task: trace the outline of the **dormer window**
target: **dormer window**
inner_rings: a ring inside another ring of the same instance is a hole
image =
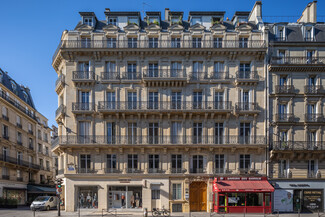
[[[237,19],[236,26],[246,23],[247,23],[247,17],[237,17]]]
[[[110,17],[112,18],[108,18],[108,24],[111,24],[116,26],[117,24],[117,18],[115,17]]]
[[[28,102],[28,94],[25,92],[23,92],[24,101],[27,102]]]
[[[159,25],[159,17],[153,16],[154,17],[149,17],[149,21],[148,25],[153,24]]]
[[[283,26],[278,26],[277,29],[276,40],[279,41],[285,41],[286,39],[286,28]]]
[[[314,31],[313,26],[305,26],[305,41],[313,41],[314,39]]]
[[[14,81],[10,81],[13,92],[15,92],[16,94],[17,86]]]
[[[173,16],[175,17],[171,17],[171,25],[176,24],[181,24],[182,20],[181,21],[181,17],[177,17]]]
[[[201,25],[202,25],[202,17],[192,17],[191,21],[191,25],[194,25],[198,23]]]
[[[93,17],[84,17],[83,20],[83,24],[90,25],[88,26],[93,26]]]
[[[220,17],[212,17],[211,22],[212,26],[218,24],[222,23],[222,18]]]
[[[139,22],[138,17],[128,17],[128,25],[132,24],[139,25]]]

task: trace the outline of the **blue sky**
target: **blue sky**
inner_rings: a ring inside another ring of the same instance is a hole
[[[62,31],[73,29],[80,19],[78,11],[92,11],[96,13],[98,19],[102,20],[105,18],[104,13],[105,8],[109,8],[113,11],[161,11],[163,16],[164,8],[170,8],[170,10],[185,11],[185,20],[189,11],[226,11],[226,17],[231,18],[235,11],[250,11],[256,0],[189,0],[185,1],[175,0],[119,0],[115,1],[111,0],[37,0],[39,1],[31,0],[1,0],[1,15],[0,24],[1,28],[0,41],[0,67],[4,70],[19,83],[29,87],[31,90],[35,105],[38,110],[49,119],[49,125],[55,124],[55,111],[57,107],[57,96],[54,90],[54,86],[57,75],[51,65],[52,56],[59,42]],[[310,0],[263,0],[263,16],[294,16],[299,18],[303,10]],[[318,9],[318,15],[325,15],[325,1],[321,0],[317,3]]]

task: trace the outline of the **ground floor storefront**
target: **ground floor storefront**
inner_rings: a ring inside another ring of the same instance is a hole
[[[8,183],[0,183],[0,197],[1,197],[5,199],[16,199],[18,203],[18,205],[25,205],[27,201],[27,185],[22,184]]]
[[[213,199],[213,211],[219,213],[272,213],[271,193],[275,190],[270,184],[265,177],[219,177],[214,180],[213,189],[214,196]]]
[[[276,212],[290,212],[288,213],[297,212],[309,213],[321,211],[321,213],[324,209],[324,202],[325,204],[324,196],[325,182],[317,180],[272,180],[271,183],[275,188],[273,195],[273,211]]]

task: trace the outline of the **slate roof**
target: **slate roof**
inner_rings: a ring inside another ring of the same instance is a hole
[[[31,95],[30,90],[22,85],[17,84],[15,80],[14,80],[9,76],[7,72],[3,71],[0,67],[0,83],[3,85],[22,100],[28,104],[30,106],[35,109],[34,103]],[[16,89],[13,89],[12,83],[14,83],[16,87]],[[27,98],[24,97],[25,93],[27,97]]]

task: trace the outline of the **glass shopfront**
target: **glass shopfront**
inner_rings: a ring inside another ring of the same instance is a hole
[[[16,199],[18,201],[18,205],[25,205],[26,199],[26,190],[24,189],[10,189],[4,188],[3,191],[3,195],[4,199]]]
[[[108,207],[111,208],[117,208],[121,209],[125,208],[134,209],[142,209],[142,186],[109,186],[108,197]]]
[[[95,187],[88,186],[86,187],[79,187],[78,190],[78,204],[80,208],[95,209],[99,208],[98,207],[98,190],[97,186]]]

